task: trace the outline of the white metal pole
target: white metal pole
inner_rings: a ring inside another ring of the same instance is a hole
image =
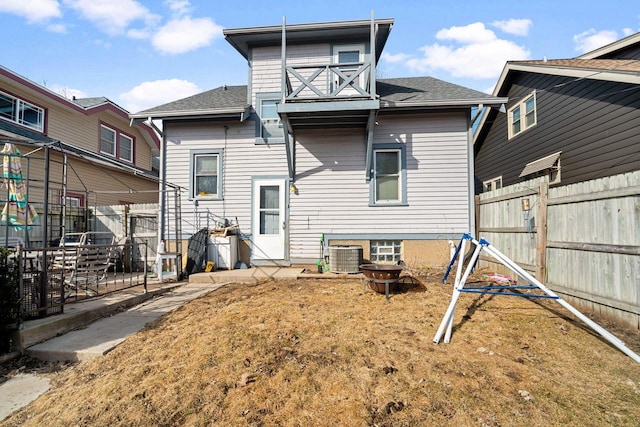
[[[439,342],[443,334],[449,323],[453,321],[453,315],[455,308],[455,306],[460,294],[459,290],[464,284],[478,256],[482,246],[474,242],[477,246],[461,280],[459,284],[454,288],[451,302],[443,318],[439,328],[433,340],[436,344]],[[459,262],[463,262],[464,255],[461,250],[459,257]]]
[[[559,303],[568,310],[602,336],[621,351],[640,364],[640,356],[631,350],[619,339],[569,304],[556,294],[503,254],[498,249],[488,244],[484,249],[490,254],[523,277],[531,283],[537,286],[548,295],[556,298]]]
[[[463,268],[464,260],[464,255],[466,251],[466,239],[462,239],[460,246],[458,263],[456,275],[454,283],[454,291],[459,288],[460,280]],[[448,322],[447,329],[445,335],[444,342],[446,343],[450,342],[452,331],[453,321],[453,317],[452,315]]]

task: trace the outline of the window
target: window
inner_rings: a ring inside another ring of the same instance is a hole
[[[404,147],[393,144],[386,145],[382,144],[374,146],[373,155],[373,174],[371,182],[371,198],[370,203],[374,205],[393,204],[406,204],[406,163]]]
[[[60,203],[62,204],[66,198],[66,208],[81,208],[85,206],[84,199],[85,199],[84,195],[78,193],[68,192],[67,193],[64,199],[61,191],[60,196]]]
[[[502,188],[502,176],[500,176],[483,182],[483,191],[492,191],[497,189]]]
[[[100,152],[127,162],[134,163],[134,141],[133,137],[127,135],[115,129],[102,124],[100,126]]]
[[[200,199],[222,199],[222,150],[191,150],[190,181],[190,197]]]
[[[525,98],[520,102],[511,108],[508,113],[509,122],[508,135],[511,138],[521,133],[536,124],[536,101],[535,92]]]
[[[371,262],[390,262],[396,263],[402,259],[401,254],[401,241],[370,241],[370,258]]]
[[[116,132],[112,129],[105,127],[103,124],[101,127],[100,148],[100,152],[103,153],[108,154],[115,157],[116,155]]]
[[[23,100],[4,93],[0,92],[0,117],[41,132],[44,131],[44,118],[45,116],[44,109],[36,106]]]
[[[133,162],[133,139],[125,135],[120,134],[119,145],[119,158],[129,162]]]
[[[277,105],[280,99],[280,94],[270,93],[266,93],[264,94],[258,94],[256,99],[258,109],[257,113],[258,117],[257,142],[267,143],[280,142],[284,142],[284,130],[283,125],[277,112]]]

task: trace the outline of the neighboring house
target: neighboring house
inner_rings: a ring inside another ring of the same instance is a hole
[[[569,184],[633,171],[640,170],[640,32],[579,57],[570,59],[507,62],[493,93],[500,97],[508,97],[505,114],[493,109],[483,116],[474,138],[476,185],[476,192],[486,191],[510,185],[543,175],[549,175],[550,184]]]
[[[429,77],[377,79],[376,66],[393,25],[393,19],[366,20],[232,29],[224,30],[226,39],[249,63],[249,86],[223,86],[213,90],[131,115],[136,120],[162,120],[164,134],[161,151],[161,181],[179,185],[185,190],[181,201],[183,230],[193,232],[199,225],[196,216],[204,212],[239,223],[242,242],[242,261],[257,265],[309,265],[321,260],[323,245],[362,245],[365,261],[393,263],[403,260],[410,265],[441,265],[450,259],[448,241],[474,229],[473,174],[471,109],[481,104],[499,106],[505,100]],[[160,236],[171,240],[169,232]],[[165,217],[162,224],[173,222]]]
[[[66,205],[72,207],[137,203],[158,203],[158,177],[152,166],[153,158],[159,154],[159,136],[146,124],[131,126],[127,111],[105,98],[68,99],[3,67],[0,67],[0,149],[7,142],[13,142],[23,155],[28,154],[30,167],[24,166],[25,179],[29,179],[29,202],[34,203],[44,203],[45,178],[44,146],[48,146],[50,151],[48,200],[51,204],[61,206],[64,190],[61,180],[66,179]],[[63,153],[67,158],[67,173],[63,173]]]

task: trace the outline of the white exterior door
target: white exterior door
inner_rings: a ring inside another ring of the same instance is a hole
[[[284,261],[286,254],[287,221],[286,216],[286,179],[260,179],[254,181],[253,186],[252,245],[252,261]]]
[[[334,64],[346,64],[339,67],[340,71],[348,77],[352,76],[361,66],[360,64],[364,62],[364,45],[358,44],[352,45],[343,45],[334,47]],[[339,96],[352,95],[361,95],[353,86],[348,85],[340,91]],[[352,81],[366,91],[365,82],[366,76],[361,74]],[[334,75],[334,91],[344,82],[344,80]]]

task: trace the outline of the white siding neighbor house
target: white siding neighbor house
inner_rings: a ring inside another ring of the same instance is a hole
[[[237,223],[240,230],[241,261],[253,265],[316,265],[328,248],[340,245],[361,246],[365,262],[395,263],[402,260],[409,265],[440,265],[449,261],[448,239],[459,239],[462,233],[474,231],[471,107],[501,105],[505,100],[429,77],[377,79],[376,66],[393,24],[392,18],[232,29],[225,30],[225,37],[249,63],[248,86],[225,86],[131,115],[134,120],[161,120],[163,129],[161,182],[181,186],[182,239],[201,227],[203,214]],[[162,238],[171,240],[170,226]]]

